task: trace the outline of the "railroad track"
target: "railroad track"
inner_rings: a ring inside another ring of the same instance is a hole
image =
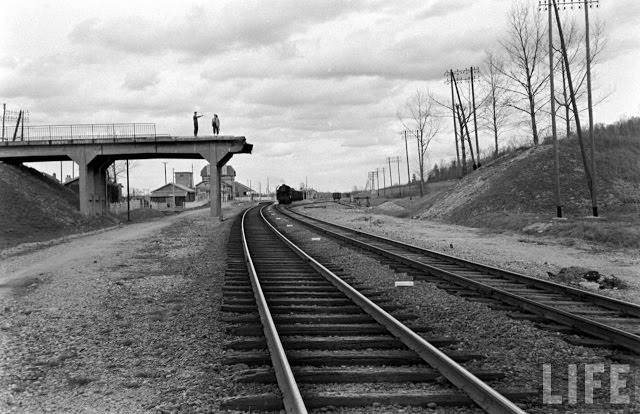
[[[535,397],[536,393],[518,390],[499,393],[482,380],[499,381],[505,375],[489,370],[466,371],[461,364],[482,357],[449,348],[457,341],[450,338],[429,336],[429,327],[410,325],[415,317],[387,300],[382,293],[371,288],[354,286],[347,283],[348,275],[340,276],[315,261],[290,242],[267,221],[262,212],[263,206],[247,211],[233,227],[229,242],[228,266],[225,280],[223,309],[229,334],[237,338],[228,342],[225,363],[231,365],[244,364],[244,370],[234,376],[240,395],[222,401],[221,408],[237,410],[278,410],[284,407],[288,413],[304,413],[308,409],[328,407],[398,406],[471,405],[475,403],[491,413],[523,413],[510,399],[519,400]],[[248,389],[242,389],[242,384],[250,384]]]
[[[568,341],[579,345],[621,348],[640,355],[640,306],[634,304],[552,282],[481,264],[324,221],[295,211],[278,206],[277,211],[291,219],[302,223],[319,232],[370,252],[377,258],[397,271],[406,273],[417,279],[434,282],[442,289],[478,302],[483,302],[494,308],[507,311],[513,318],[531,320],[543,329],[568,333],[580,333],[581,337],[566,337]]]

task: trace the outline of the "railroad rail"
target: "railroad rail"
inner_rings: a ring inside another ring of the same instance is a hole
[[[406,243],[321,220],[296,211],[278,206],[278,211],[291,219],[298,221],[319,232],[366,250],[391,261],[390,265],[398,270],[413,274],[415,278],[428,280],[436,283],[445,290],[472,298],[490,299],[510,309],[523,312],[516,316],[540,322],[545,329],[586,334],[597,339],[584,339],[578,342],[582,345],[621,347],[640,355],[640,306],[587,291],[466,260]],[[538,318],[531,318],[532,313]]]
[[[479,379],[495,380],[504,376],[500,373],[484,371],[469,372],[460,363],[480,358],[480,356],[448,349],[455,341],[450,338],[424,337],[416,332],[428,332],[428,327],[411,326],[412,316],[388,301],[381,292],[369,287],[360,287],[347,283],[348,275],[340,276],[310,257],[275,228],[263,213],[264,205],[244,212],[241,222],[235,223],[229,243],[228,269],[225,281],[223,311],[233,313],[224,319],[230,324],[229,333],[240,338],[227,344],[228,351],[225,360],[227,364],[243,364],[259,367],[236,374],[236,382],[273,384],[275,378],[280,398],[273,392],[227,398],[221,406],[228,409],[277,410],[283,407],[289,413],[304,413],[309,409],[325,406],[366,406],[374,403],[410,405],[466,405],[475,403],[490,413],[524,413],[511,399],[531,398],[536,393],[508,390],[503,395]],[[370,393],[347,392],[342,388],[332,389],[329,383],[364,383],[401,383],[394,391]],[[408,382],[426,383],[426,387],[418,392],[409,392],[401,385]],[[435,381],[440,377],[446,378],[439,384]],[[271,369],[260,368],[271,364]]]

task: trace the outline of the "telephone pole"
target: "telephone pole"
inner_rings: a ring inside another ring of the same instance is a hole
[[[545,7],[548,12],[549,63],[550,96],[551,110],[551,117],[552,133],[553,147],[554,169],[555,197],[557,218],[562,218],[562,206],[560,190],[559,165],[559,147],[557,135],[556,115],[555,96],[554,73],[553,35],[553,21],[551,4],[549,2],[539,1],[539,9]]]
[[[473,109],[474,129],[476,145],[477,161],[477,167],[479,168],[481,167],[480,152],[478,138],[478,132],[476,114],[476,109],[474,83],[474,71],[479,73],[479,68],[474,68],[473,65],[470,69],[471,77],[470,79],[471,85],[472,101]]]
[[[387,159],[389,170],[388,168],[390,179],[390,187],[393,187],[392,176],[392,172],[391,167],[392,157],[387,157]]]
[[[162,162],[164,165],[164,176],[165,186],[167,183],[167,173],[166,168],[167,162]]]
[[[449,81],[451,88],[451,96],[453,120],[454,130],[454,137],[456,148],[457,164],[457,168],[460,169],[460,155],[458,141],[458,137],[456,117],[455,107],[454,88],[454,84],[453,71],[444,74],[449,77]],[[458,173],[459,175],[459,170]]]
[[[595,5],[596,8],[599,7],[599,0],[553,0],[550,2],[539,1],[540,7],[544,5],[548,7],[555,6],[557,11],[559,6],[563,6],[563,11],[569,6],[572,10],[575,5],[578,9],[583,8],[585,17],[585,31],[586,53],[586,71],[587,89],[588,107],[589,125],[590,157],[591,176],[590,178],[591,184],[590,188],[592,205],[592,213],[594,217],[598,217],[597,186],[595,156],[595,140],[593,130],[594,128],[591,77],[590,31],[589,14],[589,9]],[[558,24],[560,26],[559,17]]]
[[[386,198],[386,178],[385,167],[382,167],[383,183],[383,194]]]
[[[479,73],[479,68],[475,67],[471,67],[468,69],[451,69],[444,73],[446,83],[451,83],[452,87],[452,108],[454,119],[454,128],[456,116],[460,124],[460,140],[462,152],[462,176],[467,174],[465,147],[464,145],[465,133],[465,127],[468,141],[469,139],[470,152],[474,163],[473,168],[475,169],[480,166],[478,136],[476,114],[475,92],[474,85],[475,80],[474,73]],[[463,104],[458,86],[458,82],[471,82],[471,96],[472,114],[474,118],[474,129],[476,145],[477,163],[473,155],[473,147],[471,141],[467,119],[465,113]],[[458,104],[455,104],[454,90],[457,97]]]

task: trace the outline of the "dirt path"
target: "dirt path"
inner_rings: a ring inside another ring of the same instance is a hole
[[[0,413],[64,412],[69,413],[101,412],[122,413],[171,412],[219,412],[219,399],[231,393],[230,370],[219,362],[223,354],[223,325],[210,322],[219,320],[227,240],[234,217],[243,206],[227,206],[224,216],[229,218],[221,223],[211,219],[208,210],[197,210],[82,237],[64,243],[0,261],[0,285],[4,285],[4,296],[0,298]]]
[[[29,253],[15,256],[0,260],[0,299],[8,294],[12,289],[30,285],[38,282],[43,275],[54,275],[60,272],[64,272],[71,268],[84,268],[96,262],[109,251],[114,251],[124,243],[142,239],[164,228],[177,221],[190,216],[208,214],[208,210],[195,210],[176,215],[168,216],[160,219],[147,222],[132,224],[74,239]]]

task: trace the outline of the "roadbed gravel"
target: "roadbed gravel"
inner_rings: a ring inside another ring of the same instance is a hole
[[[325,203],[326,208],[304,208],[313,206],[298,205],[295,210],[305,214],[356,229],[380,235],[469,260],[506,269],[542,279],[549,279],[548,272],[556,274],[563,268],[575,266],[594,270],[605,275],[613,275],[622,279],[630,286],[626,289],[615,290],[607,289],[599,289],[591,290],[597,293],[640,304],[640,251],[633,249],[617,249],[591,243],[576,239],[556,238],[513,233],[498,233],[487,230],[467,227],[420,219],[401,218],[380,214],[372,214],[368,208],[350,208],[334,203]]]
[[[627,376],[626,393],[631,395],[631,403],[624,405],[609,405],[609,381],[606,374],[600,375],[602,389],[594,392],[594,403],[567,404],[568,388],[568,367],[572,364],[577,365],[580,379],[578,397],[584,398],[584,364],[604,364],[605,372],[609,374],[611,365],[620,364],[616,357],[625,352],[602,348],[591,348],[573,345],[565,341],[567,335],[536,328],[532,322],[512,319],[503,311],[493,310],[486,305],[449,294],[429,282],[416,281],[414,287],[395,287],[395,280],[412,280],[407,274],[395,272],[369,256],[299,225],[280,215],[277,226],[289,235],[314,257],[323,258],[322,262],[341,267],[364,286],[372,286],[385,291],[398,303],[406,306],[420,317],[416,322],[431,326],[435,335],[449,336],[460,340],[459,349],[485,355],[485,359],[467,366],[491,368],[506,372],[507,378],[496,385],[523,388],[539,392],[539,398],[525,407],[527,412],[538,413],[593,413],[616,412],[625,413],[640,412],[640,407],[633,395],[638,385],[636,368],[631,368],[633,375]],[[551,405],[542,403],[544,363],[551,367],[552,393],[564,396],[565,405]],[[349,219],[339,219],[338,211],[317,209],[313,215],[331,218],[343,223]],[[465,246],[461,229],[454,229],[445,240],[454,240],[460,247]],[[388,227],[376,232],[399,234]],[[501,264],[494,254],[492,263]],[[420,243],[411,235],[412,241],[422,245],[430,243]],[[472,235],[467,245],[474,245]],[[478,254],[468,253],[478,260]]]

